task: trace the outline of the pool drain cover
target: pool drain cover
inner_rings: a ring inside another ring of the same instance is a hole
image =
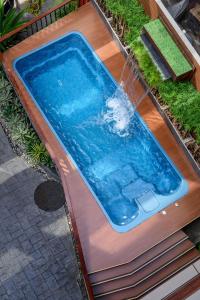
[[[45,211],[55,211],[62,207],[65,203],[65,197],[63,189],[60,183],[57,182],[52,180],[48,180],[40,184],[36,189],[34,195],[34,199],[37,206],[41,209]]]

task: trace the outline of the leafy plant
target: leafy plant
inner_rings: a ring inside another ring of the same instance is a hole
[[[0,0],[0,37],[1,37],[6,34],[15,29],[26,22],[25,20],[22,20],[23,14],[24,16],[24,11],[18,12],[17,11],[15,8],[9,8],[6,12],[5,9],[5,5],[7,0]],[[1,43],[0,44],[0,50],[4,52],[7,47],[8,43],[12,42],[14,38],[14,36],[13,36]]]
[[[42,3],[42,1],[40,0],[33,0],[35,1],[30,1],[28,6],[27,11],[28,12],[36,16],[39,15],[41,9]]]
[[[33,161],[33,162],[37,164],[39,162],[44,165],[51,167],[52,166],[52,162],[46,150],[44,145],[38,140],[39,141],[35,141],[35,143],[29,143],[27,146],[27,152],[29,156],[30,156]]]
[[[33,164],[38,165],[45,165],[49,167],[54,166],[49,155],[44,146],[41,142],[35,131],[32,126],[26,113],[23,108],[12,87],[8,81],[5,77],[0,65],[0,116],[4,121],[9,132],[13,143],[22,149],[26,153]]]
[[[148,83],[151,87],[156,88],[162,81],[162,79],[160,73],[155,67],[155,66],[147,52],[143,45],[140,41],[136,42],[135,42],[132,48],[134,49],[135,57],[136,55],[139,64],[144,73],[146,79]]]
[[[22,18],[24,14],[24,11],[18,12],[17,11],[15,8],[10,8],[6,13],[5,10],[5,6],[6,0],[0,0],[0,36],[2,36],[15,29],[19,26],[23,24],[25,22]]]

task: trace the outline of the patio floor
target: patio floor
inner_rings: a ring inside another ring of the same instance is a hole
[[[80,238],[82,248],[88,272],[90,273],[132,260],[177,231],[196,218],[200,216],[200,181],[187,158],[157,110],[147,95],[139,107],[139,111],[145,121],[169,156],[185,177],[189,184],[189,193],[179,201],[179,206],[171,205],[166,210],[166,215],[159,213],[154,216],[136,228],[128,232],[121,234],[114,231],[93,197],[81,178],[79,172],[72,164],[39,112],[12,67],[12,61],[21,55],[65,33],[72,31],[80,31],[85,35],[101,59],[115,78],[119,80],[125,60],[113,38],[95,9],[91,3],[88,3],[75,12],[59,20],[55,23],[41,31],[4,53],[3,62],[8,75],[19,95],[34,125],[59,169],[71,214],[76,222],[78,234]],[[137,86],[136,93],[141,94],[143,88],[138,81]]]
[[[62,208],[54,212],[48,213],[38,209],[34,202],[33,196],[35,188],[46,179],[41,174],[27,165],[23,159],[15,155],[0,125],[0,216],[0,300],[43,299],[62,300],[64,299],[79,300],[83,299],[77,281],[79,272],[78,270],[70,233],[64,208]]]

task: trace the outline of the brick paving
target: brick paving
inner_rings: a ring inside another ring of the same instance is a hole
[[[1,127],[0,128],[0,300],[14,300],[25,299],[32,300],[36,299],[75,300],[79,300],[83,299],[77,280],[79,278],[79,274],[70,233],[64,208],[62,208],[54,212],[45,212],[37,208],[34,202],[34,191],[38,184],[45,180],[43,176],[26,164],[24,160],[14,154]]]

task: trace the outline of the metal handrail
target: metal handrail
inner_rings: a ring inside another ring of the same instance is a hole
[[[54,22],[60,18],[66,15],[70,12],[69,6],[73,3],[78,7],[82,4],[79,0],[65,0],[65,1],[54,7],[45,12],[29,21],[23,24],[14,30],[0,37],[0,44],[6,48],[4,49],[11,47],[16,44],[17,44],[28,37],[41,30]],[[12,39],[14,36],[19,38],[15,40]],[[3,52],[2,48],[0,51]],[[22,35],[19,37],[20,33]],[[7,45],[5,44],[8,43]]]

